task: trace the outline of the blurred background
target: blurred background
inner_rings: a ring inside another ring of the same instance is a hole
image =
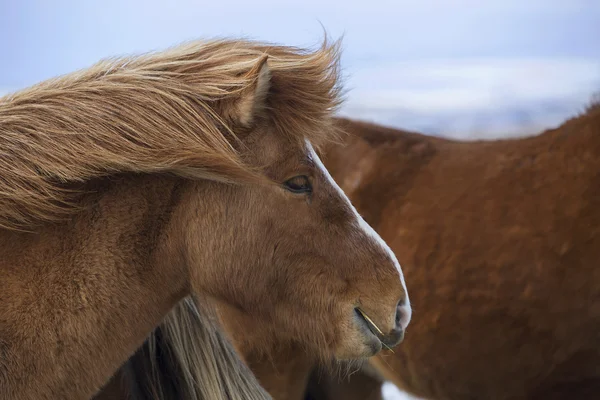
[[[87,66],[103,57],[164,48],[185,40],[219,36],[242,36],[290,45],[315,46],[322,40],[323,26],[333,39],[344,35],[343,63],[348,98],[342,114],[431,134],[467,139],[521,136],[555,125],[583,109],[592,94],[600,88],[600,4],[598,0],[439,0],[337,1],[305,0],[301,1],[259,0],[248,1],[140,0],[66,1],[0,0],[0,93],[10,92],[54,76]]]
[[[474,0],[302,1],[262,0],[244,1],[140,0],[66,1],[0,0],[0,95],[22,88],[51,77],[85,67],[104,57],[160,49],[194,38],[240,36],[298,46],[317,46],[323,38],[323,27],[332,38],[344,37],[343,69],[348,91],[346,103],[341,111],[343,115],[436,135],[465,139],[490,139],[528,135],[553,126],[583,110],[600,86],[600,0]],[[384,390],[389,399],[400,395],[388,385]]]

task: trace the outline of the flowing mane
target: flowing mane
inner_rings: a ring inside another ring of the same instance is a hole
[[[52,80],[0,99],[0,228],[25,229],[36,223],[64,218],[77,210],[77,185],[95,178],[121,173],[165,173],[231,182],[245,182],[262,179],[256,171],[244,164],[236,136],[250,126],[235,126],[227,117],[227,107],[255,85],[256,75],[251,73],[262,60],[268,61],[272,84],[266,105],[273,123],[282,134],[295,135],[289,139],[309,139],[317,145],[330,137],[333,130],[323,129],[323,122],[340,103],[340,89],[338,83],[339,43],[327,44],[313,52],[301,49],[244,41],[215,40],[182,45],[164,52],[106,60],[87,69]]]
[[[153,332],[146,342],[113,378],[106,389],[92,400],[113,400],[122,389],[119,385],[126,387],[131,400],[143,400],[147,399],[162,400],[178,399],[195,400],[268,400],[272,397],[262,388],[250,370],[240,359],[227,338],[220,330],[213,311],[202,308],[200,303],[190,297],[179,303],[167,316],[162,325]],[[111,393],[110,386],[117,386]]]
[[[338,136],[333,115],[341,100],[339,75],[339,41],[312,51],[246,41],[221,40],[188,44],[160,53],[114,59],[0,99],[0,347],[0,397],[21,400],[48,398],[90,399],[107,383],[110,390],[124,382],[114,375],[121,366],[134,381],[133,390],[146,398],[227,399],[269,399],[237,354],[238,348],[227,341],[239,332],[255,332],[243,342],[265,355],[281,343],[294,344],[315,358],[349,360],[368,358],[401,342],[412,315],[409,296],[397,258],[380,236],[370,228],[329,174],[315,151]],[[137,351],[150,357],[150,363],[127,362]],[[166,371],[180,371],[174,375],[159,375]]]

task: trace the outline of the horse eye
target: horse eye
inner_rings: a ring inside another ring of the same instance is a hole
[[[301,176],[296,176],[284,182],[284,187],[289,191],[295,193],[308,193],[312,192],[312,186],[308,177],[303,175],[299,175]]]

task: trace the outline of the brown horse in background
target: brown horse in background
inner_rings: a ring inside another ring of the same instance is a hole
[[[381,383],[385,378],[412,394],[429,399],[596,399],[600,389],[600,182],[600,107],[591,107],[587,112],[537,136],[511,140],[459,142],[343,119],[336,124],[348,133],[343,144],[332,144],[323,149],[324,163],[364,217],[392,247],[401,260],[416,311],[405,341],[392,355],[389,351],[372,358],[366,367],[343,380],[321,368],[314,370],[315,359],[293,344],[279,346],[269,356],[245,346],[237,346],[258,379],[276,400],[302,400],[311,373],[308,396],[312,399],[381,399]],[[230,331],[240,344],[254,333],[248,328]]]
[[[325,45],[315,52],[251,42],[226,40],[186,45],[158,53],[103,62],[95,66],[0,99],[0,399],[89,399],[143,343],[171,310],[191,295],[196,321],[217,305],[266,338],[278,337],[301,344],[307,353],[324,358],[350,359],[374,355],[384,346],[393,346],[401,340],[410,316],[410,306],[397,260],[385,243],[361,218],[324,168],[313,148],[335,137],[330,115],[338,104],[338,47]],[[268,346],[271,341],[262,339],[252,346]],[[184,335],[170,336],[186,344]]]
[[[587,112],[535,137],[510,140],[463,142],[440,139],[359,122],[339,121],[349,134],[344,146],[329,146],[323,159],[327,167],[362,214],[399,256],[412,294],[415,315],[406,341],[391,354],[387,352],[369,360],[376,372],[352,374],[347,384],[321,372],[314,375],[311,383],[313,399],[363,399],[365,391],[372,390],[377,374],[416,396],[431,399],[597,399],[600,392],[600,106],[592,106]],[[271,378],[258,376],[260,381]]]

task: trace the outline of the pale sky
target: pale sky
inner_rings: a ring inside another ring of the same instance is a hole
[[[243,36],[290,45],[313,46],[320,42],[324,27],[334,39],[344,34],[343,66],[349,93],[343,113],[411,129],[419,129],[466,137],[475,129],[500,130],[500,135],[508,134],[515,113],[523,112],[523,119],[534,125],[556,123],[582,108],[589,96],[600,88],[600,4],[598,0],[446,0],[330,1],[305,0],[296,2],[270,0],[205,2],[186,0],[172,1],[142,0],[65,1],[1,0],[0,5],[0,92],[16,90],[47,78],[87,66],[104,57],[164,48],[186,40],[219,36]]]

